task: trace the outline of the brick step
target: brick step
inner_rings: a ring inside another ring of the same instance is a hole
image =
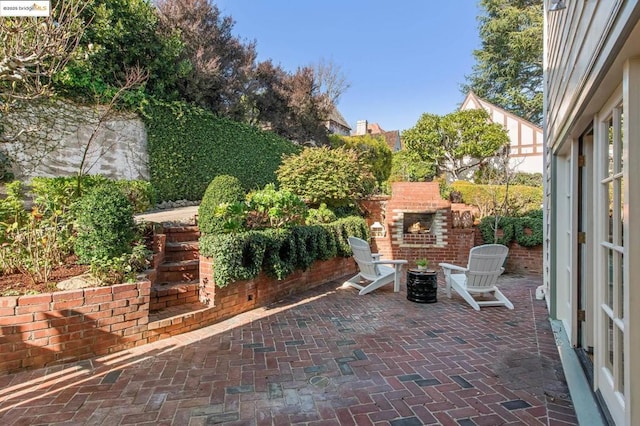
[[[199,302],[199,280],[184,282],[169,282],[157,283],[152,286],[150,294],[150,311],[155,311],[165,309],[170,307]]]
[[[167,243],[174,242],[198,241],[200,234],[198,226],[182,225],[177,226],[175,225],[169,225],[171,226],[164,225],[164,232],[167,239]]]
[[[182,322],[182,318],[191,317],[196,313],[211,308],[199,302],[194,302],[178,305],[176,305],[162,309],[150,312],[149,315],[149,324],[148,326],[150,330]]]
[[[199,258],[199,243],[196,241],[184,241],[180,242],[167,242],[165,245],[165,262],[177,262],[187,260],[194,260]]]
[[[172,282],[181,283],[199,280],[199,259],[193,259],[189,260],[170,262],[164,262],[158,267],[157,282]]]

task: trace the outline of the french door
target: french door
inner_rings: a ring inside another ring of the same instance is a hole
[[[625,332],[625,279],[624,275],[625,255],[625,238],[624,231],[627,212],[624,197],[626,166],[623,160],[624,148],[623,119],[624,114],[621,92],[612,98],[607,106],[598,115],[596,126],[597,130],[596,145],[599,170],[597,180],[599,201],[596,205],[598,222],[596,226],[595,281],[596,314],[595,365],[594,377],[596,386],[607,406],[616,424],[625,425]]]

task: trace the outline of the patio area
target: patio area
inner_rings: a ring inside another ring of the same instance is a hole
[[[535,288],[542,283],[538,276],[504,275],[498,285],[515,306],[514,310],[491,306],[476,313],[458,294],[447,300],[443,282],[439,282],[438,303],[420,304],[406,300],[406,285],[396,295],[390,285],[361,297],[354,288],[341,288],[342,280],[329,283],[266,308],[260,308],[235,317],[230,320],[131,350],[62,366],[0,377],[0,423],[4,425],[68,424],[87,425],[200,425],[215,424],[242,425],[420,425],[424,424],[465,425],[539,424],[568,425],[577,424],[544,301],[535,300]]]

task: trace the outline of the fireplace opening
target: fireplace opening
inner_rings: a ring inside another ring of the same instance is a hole
[[[403,219],[403,234],[430,234],[435,213],[409,213],[405,212]]]

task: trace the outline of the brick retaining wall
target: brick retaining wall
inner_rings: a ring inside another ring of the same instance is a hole
[[[150,323],[149,318],[151,285],[150,281],[51,293],[28,296],[0,297],[0,375],[30,369],[65,363],[123,350],[203,327],[261,306],[275,302],[293,293],[306,290],[346,275],[356,273],[356,265],[352,258],[335,258],[329,261],[315,262],[307,271],[297,271],[282,281],[270,278],[262,273],[252,280],[233,283],[224,288],[212,288],[212,279],[200,284],[200,291],[206,288],[211,297],[208,307],[177,316]],[[174,304],[171,300],[187,295],[180,291],[169,290],[166,294],[154,299],[154,306]],[[202,258],[201,269],[204,277],[212,277],[210,259]],[[188,285],[188,294],[192,300],[196,285]]]
[[[28,368],[36,368],[68,362],[123,350],[146,342],[144,334],[147,328],[149,307],[150,281],[142,281],[134,284],[125,284],[26,296],[0,297],[0,374],[13,372]]]

